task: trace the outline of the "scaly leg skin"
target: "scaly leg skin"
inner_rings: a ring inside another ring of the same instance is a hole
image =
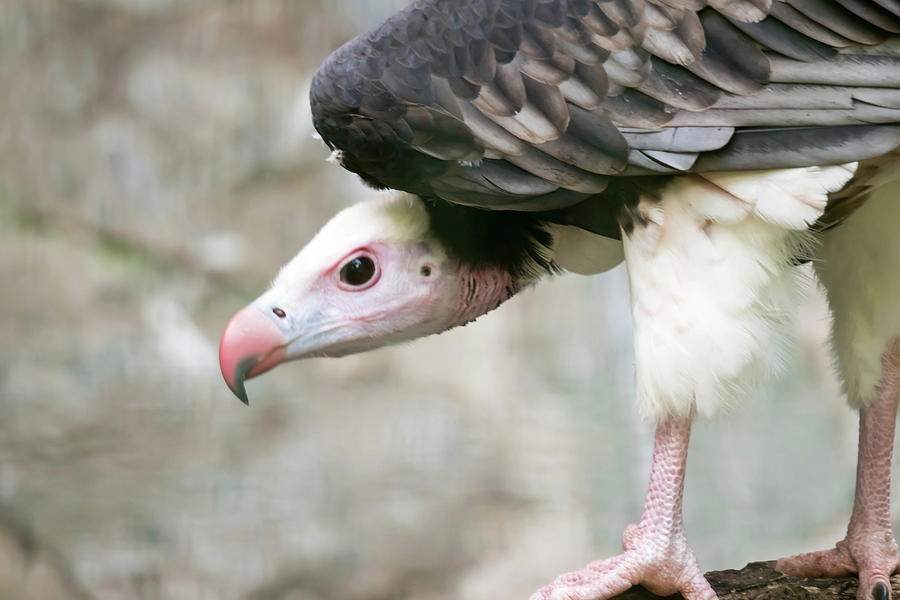
[[[859,444],[856,485],[854,505],[846,536],[834,549],[798,555],[778,560],[776,570],[799,577],[834,577],[859,574],[858,600],[890,600],[890,575],[898,571],[900,558],[891,527],[890,510],[891,460],[898,400],[900,393],[900,340],[896,340],[883,356],[883,376],[871,404],[860,409]]]
[[[550,584],[537,591],[530,600],[603,600],[617,595],[634,585],[641,584],[655,594],[666,596],[680,591],[686,600],[716,600],[716,595],[704,577],[686,541],[682,515],[682,501],[685,467],[690,434],[690,420],[670,418],[657,428],[656,432],[649,486],[640,523],[627,526],[623,538],[623,553],[615,557],[590,563],[581,570],[559,576]]]

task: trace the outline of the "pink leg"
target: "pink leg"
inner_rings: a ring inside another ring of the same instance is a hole
[[[590,563],[581,570],[559,576],[550,584],[537,591],[530,600],[603,600],[619,594],[634,585],[640,584],[661,597],[681,591],[686,600],[715,600],[716,596],[700,570],[686,540],[682,516],[682,501],[685,467],[690,434],[690,421],[670,418],[657,428],[648,490],[640,523],[627,526],[623,538],[623,553],[615,557]]]
[[[900,338],[890,345],[884,356],[882,381],[876,390],[873,402],[860,410],[858,462],[854,505],[846,536],[834,549],[803,554],[779,560],[776,567],[780,571],[800,577],[830,577],[859,574],[859,588],[857,596],[859,600],[888,600],[890,596],[890,575],[898,570],[898,547],[892,532],[890,514],[891,460],[898,400],[900,393]]]

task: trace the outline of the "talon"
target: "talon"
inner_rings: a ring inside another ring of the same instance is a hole
[[[873,587],[872,594],[872,598],[875,600],[890,600],[890,591],[887,585],[883,582],[879,582]]]

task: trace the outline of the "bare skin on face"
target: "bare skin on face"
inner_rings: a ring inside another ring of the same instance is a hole
[[[456,308],[450,327],[461,326],[473,321],[482,315],[493,310],[517,292],[517,284],[509,273],[500,269],[484,268],[474,268],[468,265],[459,265],[457,276],[460,282]]]
[[[469,265],[448,254],[438,241],[428,237],[428,216],[420,199],[404,194],[389,194],[378,199],[354,205],[336,216],[277,276],[271,288],[229,321],[220,344],[220,362],[225,380],[233,392],[246,403],[247,397],[243,382],[286,361],[317,356],[344,356],[437,333],[472,321],[500,305],[519,290],[523,283],[502,267]]]

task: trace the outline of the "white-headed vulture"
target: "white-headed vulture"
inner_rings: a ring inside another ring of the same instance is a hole
[[[663,596],[680,591],[687,600],[715,598],[686,541],[681,508],[684,471],[692,418],[712,416],[776,369],[786,324],[798,294],[798,265],[812,261],[826,291],[834,318],[832,334],[837,364],[850,404],[860,410],[860,441],[855,503],[845,539],[829,550],[782,559],[777,568],[794,575],[825,576],[859,573],[859,600],[888,600],[899,557],[890,524],[890,470],[900,370],[900,0],[420,0],[335,51],[318,70],[310,92],[314,125],[341,165],[386,193],[378,199],[357,204],[338,214],[282,269],[269,290],[230,320],[220,344],[220,362],[228,387],[246,403],[244,381],[290,359],[350,354],[443,331],[467,323],[556,270],[595,274],[625,260],[631,286],[638,408],[657,425],[649,487],[641,520],[625,528],[623,553],[561,576],[534,594],[533,599],[605,600],[638,583]]]

